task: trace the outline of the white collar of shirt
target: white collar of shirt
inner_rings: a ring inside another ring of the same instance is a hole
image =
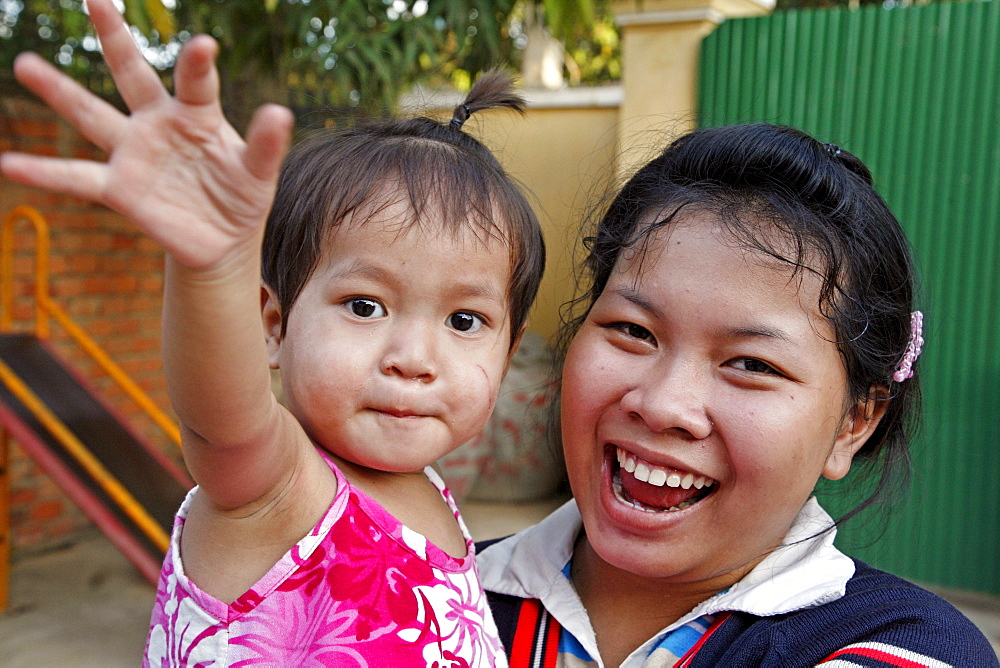
[[[659,637],[700,616],[725,611],[740,611],[764,617],[820,605],[842,597],[855,569],[854,562],[833,546],[836,528],[815,535],[834,522],[813,497],[800,510],[782,546],[766,557],[745,577],[727,590],[703,602],[637,649],[621,666],[639,666]],[[582,520],[575,502],[571,499],[541,522],[482,551],[476,558],[485,590],[519,597],[539,599],[551,615],[599,662],[595,636],[585,609],[570,581],[561,573],[572,556],[574,543],[582,527]]]

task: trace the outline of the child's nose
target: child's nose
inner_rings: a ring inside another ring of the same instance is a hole
[[[632,417],[641,420],[654,434],[676,430],[695,440],[706,438],[712,431],[713,423],[707,411],[706,396],[707,379],[694,369],[679,363],[672,363],[664,368],[658,368],[640,377],[633,387],[624,394],[620,403],[622,410]]]
[[[438,371],[435,359],[433,335],[427,327],[411,325],[397,328],[389,342],[381,361],[382,372],[388,375],[428,382],[437,378]]]

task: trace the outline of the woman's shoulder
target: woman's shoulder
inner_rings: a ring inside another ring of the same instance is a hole
[[[877,568],[857,559],[852,558],[855,564],[855,572],[847,584],[847,590],[843,598],[857,603],[856,599],[879,594],[888,596],[891,591],[891,597],[904,597],[922,601],[935,607],[946,607],[958,612],[953,606],[936,594],[903,578]]]
[[[957,609],[939,596],[904,579],[855,560],[856,570],[842,597],[824,604],[773,617],[758,617],[737,612],[719,630],[698,656],[698,665],[741,665],[750,661],[753,665],[792,666],[811,666],[837,660],[868,666],[1000,666],[996,654],[981,631]]]

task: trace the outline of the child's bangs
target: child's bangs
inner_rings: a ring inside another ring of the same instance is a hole
[[[363,160],[354,161],[348,155],[339,166],[349,184],[330,203],[330,224],[336,226],[347,220],[362,222],[392,206],[398,219],[399,232],[403,233],[414,227],[426,231],[438,230],[457,236],[471,232],[482,244],[496,240],[511,246],[502,212],[503,189],[500,177],[488,166],[472,160],[444,143],[428,139],[400,138],[367,147]]]

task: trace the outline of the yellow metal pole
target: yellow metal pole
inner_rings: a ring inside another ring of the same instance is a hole
[[[13,247],[14,243],[13,228],[13,220],[8,216],[0,232],[0,332],[10,331],[13,318],[13,303],[14,299],[13,276]]]
[[[57,304],[46,297],[39,302],[39,308],[52,317],[111,377],[122,389],[167,435],[180,448],[181,438],[179,429],[175,422],[159,408],[155,402],[113,361],[86,332],[69,317]]]
[[[43,340],[49,338],[50,332],[49,323],[47,315],[42,307],[42,303],[48,299],[49,259],[49,233],[48,226],[44,218],[36,210],[25,207],[20,207],[14,210],[26,209],[21,215],[27,216],[35,226],[36,234],[35,281],[36,311],[36,335]]]
[[[36,234],[35,271],[36,321],[35,325],[36,335],[42,339],[48,339],[50,332],[48,316],[40,307],[43,300],[47,299],[48,293],[49,263],[49,232],[48,225],[44,218],[36,209],[26,206],[18,206],[9,212],[3,223],[3,228],[0,234],[0,299],[3,303],[0,309],[0,331],[9,331],[12,321],[14,295],[13,282],[14,225],[23,218],[32,223]]]
[[[159,524],[154,520],[119,481],[111,475],[86,447],[44,404],[4,362],[0,361],[0,381],[4,382],[8,388],[60,442],[95,481],[104,489],[123,512],[134,521],[143,533],[160,549],[165,553],[169,544],[169,537]]]

